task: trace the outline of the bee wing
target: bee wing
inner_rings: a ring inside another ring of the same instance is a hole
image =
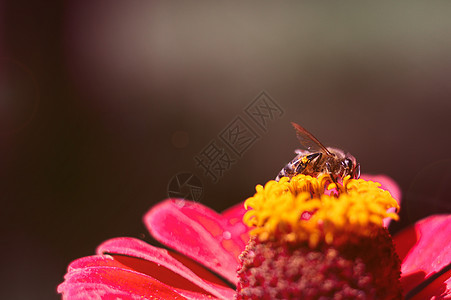
[[[323,145],[309,132],[301,126],[300,125],[293,122],[291,122],[291,123],[294,128],[296,132],[297,137],[301,144],[308,150],[312,152],[319,151],[329,156],[333,156],[333,154]]]

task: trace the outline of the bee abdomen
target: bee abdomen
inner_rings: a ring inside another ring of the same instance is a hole
[[[275,180],[278,181],[283,177],[292,177],[296,174],[296,170],[299,163],[300,159],[296,157],[295,159],[294,159],[285,166],[279,173]]]

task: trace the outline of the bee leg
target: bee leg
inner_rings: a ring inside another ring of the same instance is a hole
[[[338,183],[334,175],[331,171],[331,167],[329,163],[327,162],[326,161],[326,166],[325,170],[326,168],[326,172],[329,176],[330,174],[330,177],[333,183],[337,186],[338,186]]]
[[[326,162],[325,165],[326,172],[329,174],[331,174],[331,167],[329,162]]]

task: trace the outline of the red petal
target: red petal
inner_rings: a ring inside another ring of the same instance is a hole
[[[164,244],[195,260],[210,269],[219,274],[234,284],[237,280],[236,271],[239,263],[238,257],[244,248],[244,242],[240,237],[233,234],[237,229],[229,222],[229,219],[198,203],[181,200],[169,199],[153,207],[144,217],[144,221],[151,234],[159,241]]]
[[[371,181],[378,182],[381,184],[381,188],[389,191],[393,198],[397,201],[400,206],[401,204],[401,199],[402,195],[401,191],[399,187],[395,181],[389,177],[384,175],[376,175],[362,174],[361,178],[365,180],[369,180]],[[393,220],[390,218],[386,218],[382,221],[384,222],[384,227],[388,227],[390,223]],[[387,211],[391,212],[395,212],[395,210],[396,209],[392,208]]]
[[[68,273],[65,276],[65,282],[58,286],[58,292],[63,294],[64,299],[78,300],[91,299],[187,299],[178,293],[164,284],[146,275],[124,268],[111,257],[107,256],[100,257],[96,256],[82,258],[83,262],[75,261],[75,266],[71,266]]]
[[[140,240],[129,238],[116,238],[102,243],[97,250],[98,254],[110,253],[125,255],[141,259],[139,264],[134,264],[132,269],[148,275],[170,286],[202,293],[201,289],[221,299],[229,299],[233,297],[234,291],[226,285],[219,279],[211,273],[188,259],[176,254],[171,253],[164,249],[154,247]],[[114,257],[122,262],[125,258]],[[145,270],[142,266],[146,266]]]
[[[437,215],[429,217],[418,222],[412,227],[405,229],[394,237],[396,250],[402,261],[402,265],[401,269],[402,273],[401,280],[405,291],[407,292],[451,263],[451,215]],[[432,285],[423,290],[422,293],[426,292],[443,293],[451,297],[451,287],[450,272],[447,272],[434,281]],[[431,298],[435,294],[430,294]]]
[[[450,289],[451,285],[451,271],[449,271],[437,278],[423,289],[409,299],[413,300],[436,299],[451,299],[451,293]]]

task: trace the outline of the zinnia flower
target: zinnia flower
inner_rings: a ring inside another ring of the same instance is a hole
[[[169,199],[153,207],[144,217],[144,222],[154,238],[172,250],[155,247],[135,238],[117,238],[106,241],[97,248],[97,255],[77,259],[70,264],[64,282],[57,287],[64,299],[231,299],[316,298],[340,295],[344,298],[398,298],[405,296],[414,299],[442,299],[451,297],[451,215],[438,215],[429,217],[396,235],[393,240],[382,223],[387,226],[390,218],[398,219],[394,211],[399,206],[394,199],[400,199],[399,187],[386,177],[363,177],[382,183],[382,189],[372,181],[344,179],[342,183],[330,184],[329,178],[311,178],[301,175],[290,180],[271,181],[264,186],[256,186],[257,193],[246,201],[247,212],[242,203],[219,214],[198,203],[175,199]]]

